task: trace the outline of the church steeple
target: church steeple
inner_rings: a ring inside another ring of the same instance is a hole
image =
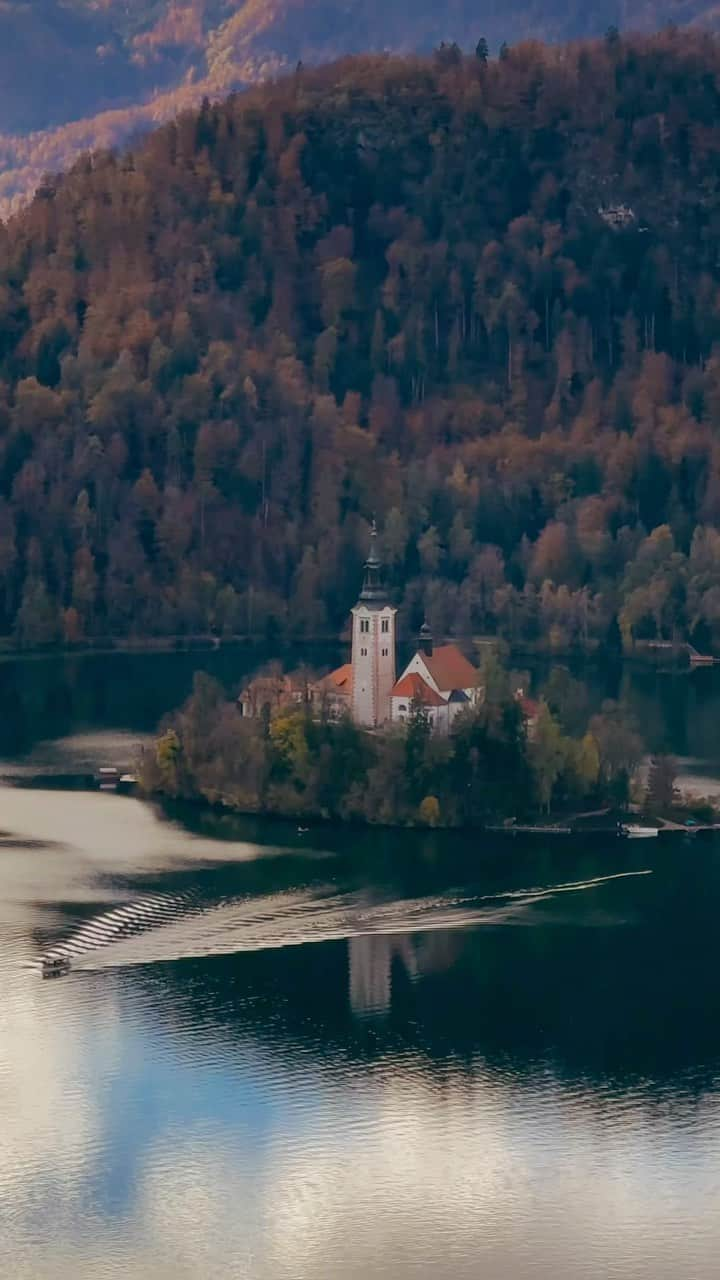
[[[419,631],[419,651],[428,657],[432,657],[433,653],[433,638],[431,629],[426,618]]]
[[[374,518],[371,529],[369,554],[365,563],[362,589],[359,597],[360,601],[368,605],[380,607],[388,603],[387,593],[382,582],[383,575],[382,566],[377,547],[377,530]]]
[[[358,602],[352,610],[352,715],[356,723],[375,728],[389,721],[391,714],[390,692],[395,682],[395,621],[396,609],[391,605],[383,580],[382,565],[378,551],[376,525],[373,519],[369,551],[365,564],[363,582]]]

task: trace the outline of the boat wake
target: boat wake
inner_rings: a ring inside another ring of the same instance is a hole
[[[71,968],[86,970],[269,949],[378,934],[403,934],[509,923],[521,917],[529,907],[562,894],[592,891],[615,880],[652,874],[650,869],[618,873],[586,880],[512,890],[493,894],[428,897],[373,902],[361,891],[338,892],[331,887],[210,900],[189,894],[148,896],[101,914],[43,956],[70,961]]]
[[[41,969],[51,963],[66,961],[73,963],[80,957],[134,935],[156,928],[160,928],[168,922],[204,908],[196,894],[153,894],[104,912],[80,926],[71,936],[44,952],[40,959]]]

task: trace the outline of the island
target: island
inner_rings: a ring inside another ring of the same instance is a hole
[[[495,649],[487,648],[478,668],[453,644],[435,645],[427,621],[421,627],[416,650],[398,678],[396,671],[396,611],[386,587],[374,527],[359,598],[352,612],[351,661],[319,679],[310,671],[269,669],[247,684],[236,700],[228,699],[219,683],[198,672],[191,697],[162,726],[153,750],[145,753],[139,770],[145,792],[176,798],[199,799],[239,811],[338,821],[450,827],[541,823],[557,830],[572,817],[619,811],[640,798],[656,818],[678,808],[672,768],[666,760],[655,761],[644,783],[637,778],[645,748],[636,727],[619,704],[608,702],[575,733],[568,730],[581,685],[560,668],[548,690],[549,698],[532,699]],[[707,821],[714,816],[701,804],[692,810]]]

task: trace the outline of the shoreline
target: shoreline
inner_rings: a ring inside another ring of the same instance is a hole
[[[609,817],[607,825],[581,826],[583,814],[557,815],[556,820],[549,819],[543,822],[516,822],[448,824],[440,822],[433,824],[374,821],[296,811],[238,808],[230,800],[210,800],[200,795],[171,797],[160,791],[147,791],[139,782],[129,793],[143,800],[170,809],[174,806],[187,807],[198,813],[246,820],[277,821],[297,826],[297,833],[308,834],[313,830],[331,828],[365,832],[372,831],[450,834],[455,833],[500,837],[504,840],[541,837],[563,841],[575,838],[629,841],[633,839],[620,826],[656,827],[658,833],[654,838],[666,840],[670,837],[708,838],[720,833],[720,821],[713,823],[692,822],[688,827],[676,820],[624,810],[621,817]]]
[[[348,637],[336,634],[308,637],[299,640],[289,637],[268,638],[241,634],[221,637],[208,633],[204,634],[154,637],[101,637],[72,645],[54,644],[31,648],[18,647],[7,637],[0,637],[0,662],[56,660],[91,657],[134,656],[142,657],[204,654],[241,648],[257,650],[260,661],[271,661],[285,655],[325,649],[337,651],[349,645]],[[478,645],[489,647],[504,646],[509,657],[515,661],[547,662],[552,664],[623,666],[669,676],[686,675],[720,666],[720,658],[713,657],[701,662],[681,661],[679,656],[683,651],[681,646],[670,656],[658,658],[652,650],[632,650],[610,655],[604,654],[599,647],[558,651],[542,646],[510,645],[500,636],[453,636],[452,641],[468,650]]]

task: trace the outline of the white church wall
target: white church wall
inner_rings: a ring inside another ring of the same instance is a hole
[[[391,718],[390,694],[396,679],[395,609],[388,605],[378,610],[359,604],[353,609],[352,648],[352,713],[354,721],[368,727],[378,727]]]

